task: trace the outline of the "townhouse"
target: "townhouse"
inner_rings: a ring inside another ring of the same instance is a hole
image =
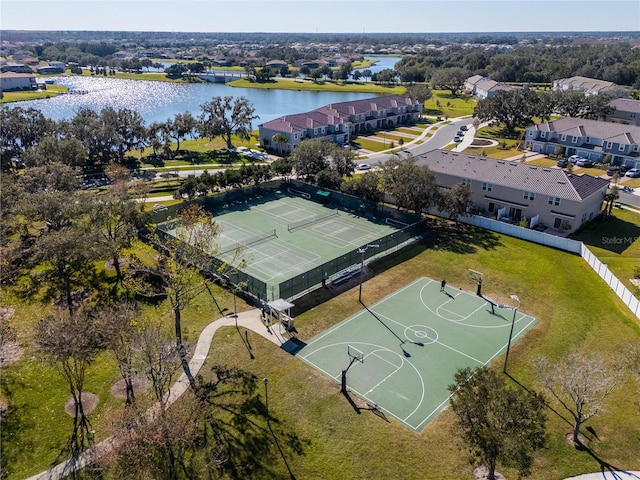
[[[609,122],[566,117],[550,122],[533,125],[526,128],[525,141],[525,147],[532,151],[545,154],[555,154],[560,146],[565,156],[577,155],[595,162],[607,162],[616,165],[627,165],[635,168],[640,166],[640,126],[622,124]]]
[[[624,98],[617,98],[608,103],[612,107],[616,109],[606,117],[606,121],[638,126],[640,126],[640,100],[635,100]]]
[[[572,77],[560,79],[553,82],[553,90],[558,90],[562,91],[573,90],[583,91],[588,95],[596,95],[605,93],[617,96],[628,96],[630,89],[627,87],[622,87],[612,82],[585,77],[579,76],[574,76]]]
[[[287,115],[262,124],[258,125],[260,142],[263,147],[275,150],[281,153],[290,153],[303,139],[325,137],[339,144],[345,144],[351,140],[351,136],[384,128],[392,128],[397,125],[414,123],[420,119],[423,106],[421,102],[397,95],[392,95],[330,104],[309,112]],[[274,143],[273,138],[278,133],[287,138],[287,142]]]
[[[37,89],[36,79],[35,75],[24,73],[4,72],[6,73],[0,73],[0,90],[3,91],[26,90],[33,90]]]
[[[471,95],[478,100],[493,97],[497,92],[502,90],[506,91],[511,90],[516,87],[514,87],[504,84],[479,75],[475,75],[466,79],[463,87],[465,92]]]
[[[519,223],[522,218],[526,217],[528,225],[566,232],[575,231],[583,224],[599,215],[602,209],[603,200],[610,182],[606,179],[595,177],[585,174],[577,175],[558,168],[547,168],[481,156],[459,153],[437,149],[415,157],[418,165],[426,165],[433,171],[441,188],[451,188],[455,185],[461,183],[468,185],[472,193],[473,210],[485,216],[491,216],[506,222]]]

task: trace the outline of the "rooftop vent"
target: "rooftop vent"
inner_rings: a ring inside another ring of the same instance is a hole
[[[547,172],[551,172],[551,170],[549,169],[543,169],[543,171]]]

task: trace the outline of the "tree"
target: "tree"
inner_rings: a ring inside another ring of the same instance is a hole
[[[407,87],[404,95],[423,104],[426,101],[432,97],[432,93],[427,84],[422,83],[418,83]]]
[[[275,175],[284,177],[285,181],[292,173],[293,169],[293,165],[290,157],[286,157],[282,158],[279,158],[273,162],[270,166],[272,170]]]
[[[35,337],[36,343],[43,359],[54,367],[67,383],[74,401],[74,428],[71,447],[74,454],[78,453],[93,441],[91,425],[85,413],[82,401],[82,396],[87,368],[92,362],[101,347],[95,324],[92,318],[81,311],[76,315],[72,315],[61,312],[57,312],[40,320]]]
[[[537,115],[538,111],[537,107],[538,97],[532,90],[526,88],[524,89],[502,90],[497,92],[494,96],[479,101],[476,106],[474,112],[474,116],[478,117],[481,121],[493,121],[499,123],[504,123],[507,134],[513,134],[518,127],[525,127],[533,123],[533,118]]]
[[[350,148],[346,148],[334,144],[329,153],[331,160],[331,166],[332,170],[336,171],[340,177],[345,176],[351,176],[355,169],[355,154]]]
[[[438,209],[441,211],[445,211],[449,212],[449,218],[456,221],[459,216],[466,214],[471,204],[471,197],[472,193],[468,184],[458,183],[451,188],[443,191],[440,196]]]
[[[136,322],[139,313],[135,304],[129,302],[125,302],[114,306],[105,307],[96,312],[96,329],[108,350],[110,350],[117,363],[120,374],[125,385],[126,397],[125,406],[131,406],[135,404],[135,393],[133,387],[133,382],[135,371],[134,362],[136,341],[140,331]]]
[[[340,185],[342,181],[342,176],[338,172],[334,170],[329,169],[320,171],[316,176],[316,183],[319,187],[329,189],[335,190],[339,189]]]
[[[452,395],[451,406],[456,418],[455,428],[462,443],[473,457],[488,466],[488,480],[496,480],[495,471],[498,462],[509,467],[515,467],[521,476],[529,475],[533,461],[533,452],[545,445],[545,430],[544,399],[538,393],[507,387],[503,376],[500,376],[494,371],[482,366],[474,371],[469,368],[458,369],[454,377],[455,383],[448,387]]]
[[[212,101],[206,103],[201,106],[202,112],[200,116],[200,127],[201,135],[213,139],[221,135],[228,149],[233,149],[232,135],[236,135],[245,140],[251,139],[252,121],[260,117],[254,114],[255,110],[249,101],[246,97],[241,97],[235,98],[231,96],[214,97]]]
[[[326,157],[332,149],[333,143],[328,138],[320,138],[306,139],[300,142],[293,151],[290,157],[297,176],[307,179],[314,176],[319,172],[328,168],[329,163]]]
[[[463,68],[457,67],[452,67],[448,68],[441,68],[436,70],[431,77],[430,81],[432,88],[437,89],[445,90],[447,89],[451,91],[451,95],[455,95],[463,86],[467,78],[471,76],[471,72]]]
[[[603,199],[605,203],[605,208],[604,210],[605,216],[610,217],[612,216],[612,209],[615,202],[619,197],[619,190],[617,185],[615,185],[618,179],[613,178],[614,185],[611,185],[608,190]],[[614,178],[617,173],[617,171],[614,175]]]
[[[425,165],[417,165],[414,156],[403,158],[396,156],[383,164],[383,174],[385,190],[393,196],[398,207],[414,210],[418,214],[436,205],[438,193],[438,184],[434,173]]]
[[[277,145],[279,154],[281,157],[283,153],[283,145],[285,145],[289,142],[289,138],[286,134],[280,133],[275,133],[272,138],[272,142]]]
[[[167,129],[169,136],[175,140],[177,144],[176,147],[176,152],[180,152],[180,141],[188,135],[193,135],[197,127],[197,122],[190,112],[181,113],[175,114],[173,121],[167,121]]]
[[[572,438],[574,444],[577,448],[582,445],[579,435],[581,426],[602,410],[606,399],[616,386],[624,370],[617,365],[615,359],[607,358],[593,354],[589,355],[579,352],[571,352],[563,358],[558,359],[554,364],[544,357],[540,357],[535,363],[536,370],[540,373],[540,379],[543,387],[551,394],[557,405],[570,414],[574,421]]]
[[[121,269],[121,254],[130,246],[132,241],[137,237],[138,229],[142,227],[144,222],[144,216],[137,207],[137,203],[128,191],[128,169],[117,164],[107,167],[108,176],[114,180],[109,191],[92,202],[89,214],[93,232],[96,236],[96,244],[110,259],[116,272],[116,282],[114,286],[114,291],[118,284],[122,284],[123,276]]]
[[[384,192],[382,188],[383,181],[381,177],[377,172],[368,171],[363,174],[346,179],[341,186],[341,190],[347,193],[351,194],[368,201],[375,203],[381,202],[384,197]]]

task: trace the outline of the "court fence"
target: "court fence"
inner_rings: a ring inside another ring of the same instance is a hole
[[[211,256],[209,265],[203,273],[243,292],[254,300],[258,304],[282,298],[292,300],[350,271],[354,271],[367,260],[374,256],[378,258],[393,252],[424,235],[427,230],[426,221],[419,216],[390,207],[332,190],[322,189],[316,186],[293,180],[286,181],[279,180],[263,183],[258,186],[231,190],[180,204],[158,212],[154,212],[153,219],[156,224],[156,234],[161,241],[176,227],[179,221],[175,219],[181,210],[192,204],[200,204],[208,211],[216,213],[222,210],[242,208],[248,202],[272,201],[275,194],[283,191],[366,218],[376,221],[384,221],[395,226],[398,230],[362,246],[278,284],[269,284],[255,277],[228,265],[219,258]],[[144,235],[147,241],[155,243],[152,236]],[[378,245],[374,248],[367,248],[367,245]]]

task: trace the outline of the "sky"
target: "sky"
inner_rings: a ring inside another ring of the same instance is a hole
[[[66,30],[196,32],[292,32],[325,33],[380,33],[501,32],[640,31],[640,0],[555,0],[341,0],[184,0],[0,0],[0,30]]]

